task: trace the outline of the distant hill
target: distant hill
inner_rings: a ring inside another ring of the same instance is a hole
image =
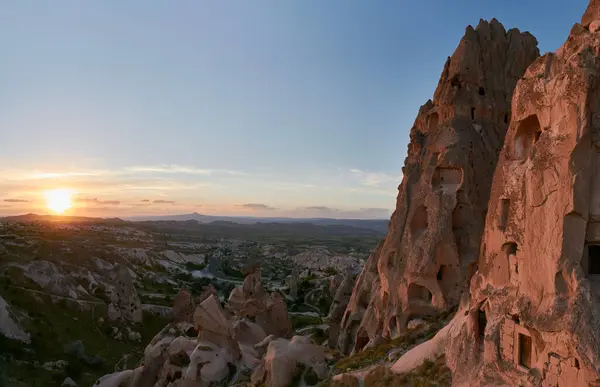
[[[105,218],[87,217],[73,216],[51,215],[41,215],[30,213],[22,215],[11,216],[0,218],[0,221],[25,223],[42,222],[78,223],[97,224],[122,224],[127,222],[119,218]]]
[[[277,217],[267,217],[263,218],[255,217],[241,217],[219,216],[205,215],[194,212],[190,214],[171,215],[163,216],[143,216],[124,218],[127,220],[139,222],[140,221],[188,221],[192,220],[201,223],[228,222],[238,224],[275,223],[304,223],[325,226],[345,226],[362,229],[374,230],[383,234],[387,233],[387,229],[389,221],[386,219],[344,219],[322,218],[299,218]]]

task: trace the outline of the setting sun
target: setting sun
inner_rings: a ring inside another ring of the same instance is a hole
[[[72,192],[66,189],[56,189],[45,192],[46,203],[46,207],[55,213],[60,214],[64,213],[68,209],[72,206]]]

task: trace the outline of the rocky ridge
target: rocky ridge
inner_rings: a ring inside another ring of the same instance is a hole
[[[465,303],[463,316],[453,324],[446,356],[457,380],[468,384],[484,376],[498,384],[506,383],[542,386],[595,386],[600,384],[600,336],[597,329],[600,318],[600,287],[597,281],[600,235],[599,180],[597,176],[600,142],[600,1],[592,0],[581,21],[573,26],[565,43],[554,53],[545,54],[531,65],[516,87],[512,103],[513,117],[494,177],[483,239],[478,271],[471,281],[469,303]]]
[[[345,353],[356,352],[373,342],[397,337],[404,332],[411,318],[422,316],[432,316],[455,307],[468,288],[469,279],[475,272],[493,173],[511,116],[510,103],[514,87],[529,65],[539,55],[536,39],[528,33],[513,29],[507,31],[496,19],[487,22],[482,20],[476,28],[469,26],[453,55],[447,60],[433,98],[421,107],[410,133],[410,140],[395,210],[391,218],[387,236],[370,256],[354,287],[351,298],[342,320],[338,348]]]

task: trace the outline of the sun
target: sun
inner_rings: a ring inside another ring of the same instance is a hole
[[[67,189],[54,189],[54,190],[45,191],[46,207],[52,211],[57,214],[62,214],[67,210],[72,207],[72,192]]]

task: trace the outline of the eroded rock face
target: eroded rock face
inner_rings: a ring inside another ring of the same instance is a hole
[[[598,386],[600,357],[600,284],[596,275],[600,273],[600,178],[600,75],[600,31],[591,28],[600,18],[600,1],[592,1],[580,24],[573,27],[566,42],[553,54],[544,55],[533,63],[515,89],[512,105],[513,116],[493,181],[478,271],[471,280],[468,318],[454,333],[447,349],[448,363],[457,379],[469,384],[483,375],[499,384],[549,386]]]
[[[319,379],[326,379],[328,372],[324,349],[317,345],[310,343],[308,338],[301,336],[294,336],[291,340],[281,339],[272,339],[267,341],[267,351],[259,366],[255,368],[252,377],[252,381],[255,385],[264,382],[266,387],[285,387],[290,386],[296,372],[298,364],[314,371]]]
[[[293,332],[286,305],[282,295],[276,292],[268,294],[262,285],[260,271],[257,267],[253,266],[251,270],[246,270],[246,276],[241,287],[237,287],[233,289],[229,297],[227,305],[227,310],[239,318],[247,318],[255,320],[258,325],[269,335],[273,334],[278,337],[290,338]]]
[[[361,349],[378,336],[393,337],[404,330],[410,318],[426,315],[433,315],[456,306],[465,290],[475,269],[493,174],[511,115],[510,100],[517,81],[539,54],[536,40],[532,35],[513,29],[507,31],[494,19],[489,22],[481,21],[476,28],[469,27],[453,55],[447,60],[433,99],[421,107],[411,132],[403,180],[399,188],[396,209],[391,218],[388,233],[384,241],[371,255],[355,285],[351,299],[341,324],[342,330],[338,344],[341,351],[348,352]]]
[[[341,322],[352,293],[354,283],[352,273],[348,270],[346,274],[338,287],[328,314],[329,332],[328,344],[331,348],[335,348],[337,345]]]
[[[134,283],[127,267],[123,265],[117,265],[116,270],[116,283],[114,284],[114,288],[111,294],[111,302],[108,308],[108,318],[111,320],[116,320],[120,319],[125,321],[136,322],[142,322],[142,312],[140,300],[136,291]]]
[[[194,302],[192,296],[188,291],[184,289],[180,289],[174,301],[172,311],[173,319],[173,323],[184,322],[192,323],[195,309]]]

